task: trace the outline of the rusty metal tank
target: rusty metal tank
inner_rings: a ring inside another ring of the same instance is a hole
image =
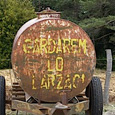
[[[85,89],[90,82],[92,78],[96,63],[95,49],[88,35],[79,26],[74,23],[67,20],[61,19],[60,18],[60,12],[57,12],[50,9],[48,9],[38,13],[38,17],[29,21],[22,26],[17,33],[17,34],[14,41],[12,52],[12,64],[13,70],[17,79],[20,84],[20,85],[24,90],[26,92],[31,96],[39,100],[49,102],[56,102],[61,100],[61,92],[66,91],[67,93],[67,99],[71,99],[73,97],[77,95]]]

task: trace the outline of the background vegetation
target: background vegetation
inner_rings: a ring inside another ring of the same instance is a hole
[[[0,63],[0,68],[8,68],[8,60],[6,59],[10,59],[12,46],[15,35],[18,30],[24,23],[32,18],[36,17],[35,12],[41,11],[45,9],[47,7],[49,7],[54,10],[62,12],[62,13],[61,17],[65,19],[69,20],[77,24],[83,28],[88,34],[93,42],[96,50],[97,58],[97,67],[105,68],[106,62],[106,60],[105,49],[110,48],[112,51],[114,61],[113,62],[113,70],[115,70],[115,8],[115,0],[0,0],[0,60],[5,60]]]

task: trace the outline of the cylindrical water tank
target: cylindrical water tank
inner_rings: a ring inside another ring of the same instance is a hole
[[[61,95],[60,97],[61,92],[66,91],[67,93],[67,99],[70,99],[78,94],[84,90],[91,80],[92,78],[95,67],[96,61],[95,50],[93,45],[88,35],[77,25],[72,22],[68,21],[69,20],[60,19],[60,12],[53,11],[53,10],[48,9],[38,13],[38,17],[29,21],[21,27],[19,31],[18,31],[14,41],[12,52],[12,66],[16,77],[21,86],[24,90],[26,92],[32,97],[42,101],[51,102],[56,102],[61,100]]]

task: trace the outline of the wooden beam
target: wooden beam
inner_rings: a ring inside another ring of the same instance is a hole
[[[111,49],[107,49],[106,51],[107,59],[107,64],[106,77],[104,89],[104,104],[108,104],[109,102],[109,87],[111,75],[112,67],[112,56]]]

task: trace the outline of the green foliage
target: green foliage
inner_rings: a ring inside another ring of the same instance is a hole
[[[38,11],[36,12],[41,11],[47,8],[48,7],[49,7],[54,10],[59,11],[62,13],[61,16],[63,19],[71,20],[72,21],[76,23],[77,22],[76,17],[78,17],[79,5],[79,0],[32,0],[33,1],[33,5],[34,5],[36,11]]]
[[[10,60],[8,61],[6,60],[11,58],[11,52],[14,38],[16,34],[16,33],[21,26],[27,21],[36,16],[35,15],[34,9],[30,1],[28,0],[1,0],[0,3],[0,60],[4,59],[5,61],[6,59],[5,63],[0,65],[0,69],[1,68],[9,67],[8,66]]]

